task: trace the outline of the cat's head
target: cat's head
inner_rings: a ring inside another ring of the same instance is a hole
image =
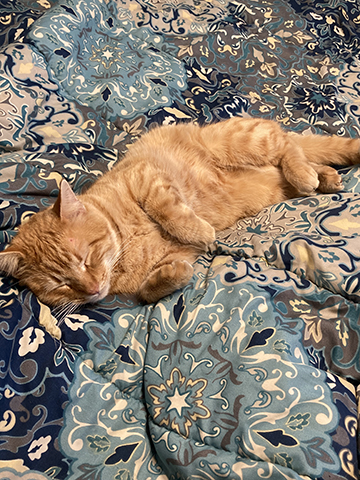
[[[67,182],[62,181],[59,195],[53,207],[32,216],[28,222],[23,224],[7,249],[0,253],[0,270],[18,279],[20,284],[28,287],[35,293],[42,302],[51,306],[64,305],[70,302],[74,304],[81,304],[99,301],[108,294],[110,286],[110,276],[116,255],[116,240],[106,218],[94,206],[81,202],[75,195]]]

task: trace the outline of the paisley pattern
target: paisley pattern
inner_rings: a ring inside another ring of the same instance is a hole
[[[330,195],[320,194],[274,205],[222,232],[208,254],[198,258],[191,283],[155,305],[140,305],[130,298],[111,295],[97,305],[87,306],[70,315],[49,308],[10,278],[0,277],[0,479],[131,480],[167,479],[252,480],[256,478],[337,480],[358,478],[358,408],[360,369],[360,248],[360,167],[343,169],[344,192]],[[138,136],[154,125],[190,120],[203,124],[238,115],[276,119],[288,130],[359,136],[360,8],[353,0],[198,1],[132,0],[0,0],[0,241],[4,249],[22,221],[54,201],[62,177],[79,193],[119,161]]]

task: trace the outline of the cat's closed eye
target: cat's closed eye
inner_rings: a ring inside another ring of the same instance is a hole
[[[90,266],[90,259],[88,254],[87,256],[80,261],[79,266],[80,270],[84,271],[85,272]]]
[[[71,288],[70,281],[65,280],[62,278],[51,276],[49,278],[53,290],[61,290],[66,291],[70,289]]]
[[[78,266],[80,270],[85,271],[91,264],[91,258],[92,250],[89,246],[81,250],[80,252],[76,250],[73,254],[74,256],[74,261],[77,266]]]
[[[64,284],[59,285],[55,288],[58,290],[65,292],[71,290],[72,287],[68,284],[64,283]]]

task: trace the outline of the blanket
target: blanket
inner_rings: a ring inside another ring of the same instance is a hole
[[[339,480],[359,478],[358,406],[360,370],[360,199],[360,169],[356,167],[341,170],[345,190],[334,194],[316,194],[267,207],[254,217],[242,219],[220,234],[208,253],[197,258],[193,277],[187,286],[151,305],[141,305],[132,298],[113,295],[71,313],[49,308],[12,278],[0,277],[0,479],[17,480],[170,480],[192,479],[213,480],[298,479]],[[63,177],[79,194],[120,161],[131,144],[154,125],[191,121],[202,125],[235,116],[274,119],[287,131],[357,137],[360,129],[360,6],[355,0],[213,0],[0,0],[0,243],[3,250],[23,221],[54,202]]]

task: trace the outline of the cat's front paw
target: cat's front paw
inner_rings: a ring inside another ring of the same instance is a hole
[[[188,284],[193,274],[193,267],[188,261],[179,259],[162,265],[151,272],[148,278],[144,281],[139,290],[138,295],[141,300],[147,303],[154,303],[163,297],[172,293],[176,290],[183,287]]]
[[[194,246],[200,248],[204,251],[215,241],[216,235],[215,229],[206,221],[196,216],[191,222],[189,219],[189,222],[181,228],[177,225],[176,235],[177,239],[182,243]]]
[[[206,221],[202,220],[201,230],[200,230],[198,238],[194,238],[194,244],[203,248],[203,249],[207,249],[215,240],[216,236],[216,232],[214,228]]]

